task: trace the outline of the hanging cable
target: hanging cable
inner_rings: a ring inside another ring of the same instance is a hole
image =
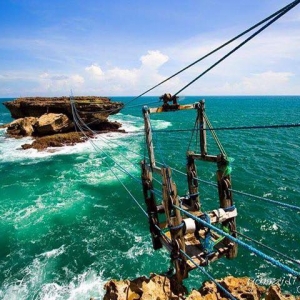
[[[300,211],[300,207],[290,204],[263,197],[259,196],[258,196],[244,192],[233,189],[229,189],[229,191],[236,193],[234,194],[239,194],[245,196],[246,196],[259,200],[275,204],[282,207],[287,208],[298,211]],[[201,182],[207,184],[211,186],[217,187],[217,185],[216,183],[204,180],[197,177],[192,178],[196,180],[199,182]],[[170,168],[174,171],[185,176],[186,176],[186,173],[183,172],[175,169],[174,168]]]
[[[300,127],[300,123],[293,123],[291,124],[287,124],[269,125],[246,126],[228,127],[218,127],[213,129],[215,130],[239,130],[256,129],[270,129],[287,128],[291,128]]]
[[[227,157],[227,156],[226,152],[219,139],[216,133],[215,132],[213,127],[211,123],[210,122],[210,121],[205,113],[204,114],[204,118],[213,137],[219,149],[226,159]]]
[[[237,231],[232,231],[242,237],[255,243],[258,245],[263,247],[277,254],[298,265],[299,266],[300,266],[300,262],[290,257],[283,253],[276,250],[275,249],[268,246],[242,233]]]
[[[226,127],[214,127],[213,129],[214,131],[237,130],[243,130],[270,129],[289,128],[293,128],[300,127],[300,123],[291,123],[293,124],[288,124],[268,125],[262,125],[246,126]],[[191,129],[154,129],[153,132],[160,133],[182,132],[192,132],[196,129]],[[129,131],[126,133],[143,133],[145,132],[141,130],[139,131]],[[206,128],[202,130],[211,130],[208,128]]]
[[[254,29],[259,26],[283,12],[284,12],[288,9],[292,8],[299,3],[299,0],[297,0],[287,5],[269,16],[244,31],[210,52],[195,61],[182,69],[172,75],[159,83],[142,93],[135,97],[125,104],[125,106],[141,97],[164,83],[178,75],[184,71],[208,57],[231,43]]]
[[[100,151],[103,153],[113,161],[124,173],[128,175],[136,181],[140,183],[140,180],[136,178],[132,175],[124,168],[118,163],[109,155],[102,149],[97,146],[93,141],[90,141],[95,149]],[[73,118],[77,125],[80,129],[83,134],[87,137],[86,134],[83,129],[85,128],[89,130],[93,133],[95,133],[95,132],[91,130],[88,126],[85,125],[83,121],[76,113],[76,109],[75,108],[75,113],[73,116]],[[78,120],[82,122],[82,126],[78,121]]]
[[[263,197],[257,196],[243,192],[232,189],[229,189],[229,191],[231,191],[237,194],[238,194],[250,197],[256,199],[271,203],[287,208],[289,208],[293,210],[300,211],[300,207],[293,205],[285,203],[270,199]]]
[[[96,132],[95,132],[88,127],[80,117],[78,113],[74,104],[73,102],[72,105],[72,111],[74,112],[73,117],[74,120],[77,125],[85,136],[86,136],[85,131],[84,133],[83,128],[89,131],[94,134],[96,134]],[[142,184],[140,180],[136,178],[132,175],[124,168],[119,164],[109,155],[104,151],[97,146],[92,140],[91,142],[96,151],[98,150],[105,154],[108,157],[119,167],[122,172],[128,175],[140,184]],[[152,192],[160,197],[162,192],[156,189],[153,189]],[[78,121],[80,121],[82,125],[80,125]]]
[[[236,51],[256,36],[276,21],[290,10],[300,3],[300,0],[298,0],[293,2],[284,9],[272,19],[267,24],[263,26],[253,34],[224,56],[211,66],[186,85],[173,95],[173,97],[175,97],[184,90],[204,75],[211,70],[220,63]]]
[[[194,128],[192,130],[192,134],[190,138],[189,145],[188,143],[187,152],[190,148],[190,146],[195,133],[195,132],[198,133],[198,129],[197,125],[198,123],[198,119],[197,117],[194,124]],[[196,144],[197,146],[197,142],[196,140]],[[196,138],[198,136],[197,134]]]

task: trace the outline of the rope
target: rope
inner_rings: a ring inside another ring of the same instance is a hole
[[[265,201],[271,203],[276,204],[283,207],[288,208],[295,210],[300,211],[300,207],[293,205],[285,203],[270,199],[258,196],[257,196],[243,192],[232,189],[228,189],[231,191],[237,194],[238,194],[251,197],[260,200]]]
[[[244,237],[244,238],[249,240],[275,253],[283,257],[296,264],[300,266],[300,262],[290,257],[285,254],[278,251],[273,248],[270,247],[252,238],[237,231],[233,231],[236,233],[240,236]]]
[[[214,128],[214,130],[238,130],[255,129],[270,129],[287,128],[300,127],[300,123],[291,123],[293,124],[288,124],[270,125],[264,125],[248,126],[230,127],[224,127]]]
[[[203,72],[189,83],[173,95],[173,97],[175,97],[184,90],[212,69],[232,54],[252,39],[261,32],[268,27],[285,14],[294,7],[300,3],[300,0],[298,0],[293,2],[284,9],[281,12],[265,25],[263,26],[253,34],[224,56],[220,59],[214,64]]]
[[[237,299],[227,290],[220,284],[215,280],[213,276],[209,274],[206,270],[194,261],[187,253],[180,249],[178,250],[190,261],[203,273],[211,279],[219,288],[221,290],[222,290],[230,299],[235,300]],[[161,228],[156,225],[155,226],[166,239],[170,244],[171,242],[171,241]]]
[[[219,149],[224,156],[226,159],[227,157],[227,155],[224,148],[223,147],[218,137],[213,128],[212,123],[211,125],[210,121],[205,113],[204,114],[204,118],[214,139],[215,139],[215,143],[216,142]]]
[[[147,213],[135,198],[129,190],[123,183],[117,175],[113,170],[113,168],[109,166],[105,160],[104,161],[107,166],[115,177],[121,184],[127,192],[139,207],[148,218],[148,214]],[[121,171],[128,175],[132,178],[137,181],[141,184],[140,180],[137,179],[133,176],[126,170],[118,164],[115,160],[96,145],[90,140],[90,141],[95,149],[95,150],[99,150],[109,157],[114,163],[120,167]],[[76,113],[72,115],[75,122],[84,135],[85,135],[84,131],[82,131],[82,127],[78,121]],[[72,105],[75,104],[71,102],[72,110],[72,112],[76,112],[76,108]],[[83,123],[84,127],[91,129]],[[81,119],[80,119],[81,121],[83,120]]]
[[[229,191],[231,191],[237,194],[250,197],[255,199],[265,201],[271,203],[276,204],[283,207],[298,211],[300,211],[300,207],[290,204],[263,197],[258,196],[244,192],[233,189],[229,189]],[[192,178],[195,179],[199,182],[201,182],[211,186],[217,187],[217,184],[215,183],[204,180],[197,177]],[[171,168],[173,171],[185,176],[187,174],[174,168]]]
[[[139,203],[137,200],[128,189],[118,177],[116,175],[116,177],[120,183],[121,183],[124,188],[128,193],[134,201],[143,212],[147,217],[148,219],[148,214]]]
[[[193,219],[206,227],[207,227],[213,230],[219,234],[227,238],[248,250],[249,251],[261,257],[265,260],[271,263],[275,266],[283,270],[284,271],[293,275],[300,279],[300,272],[298,272],[285,265],[273,258],[269,256],[257,249],[251,246],[225,232],[203,220],[186,211],[180,207],[173,204],[173,207],[177,209],[189,217]]]
[[[233,130],[239,130],[266,129],[270,129],[289,128],[293,128],[300,127],[300,123],[293,123],[291,124],[285,124],[265,125],[260,125],[246,126],[226,127],[214,127],[213,130],[215,131],[220,130],[218,131]],[[192,128],[194,129],[161,129],[153,130],[153,132],[160,133],[180,132],[192,132],[196,129]],[[140,130],[138,131],[129,131],[126,133],[142,133],[145,131]],[[202,130],[211,130],[208,128],[206,128]]]
[[[132,175],[118,163],[109,155],[102,149],[97,146],[91,139],[90,141],[93,146],[95,150],[99,150],[112,160],[120,169],[124,173],[128,175],[136,181],[140,183],[140,180],[136,178]],[[76,114],[76,109],[74,106],[75,112],[75,113],[73,116],[73,118],[76,124],[79,128],[82,133],[83,133],[86,138],[87,136],[83,129],[83,127],[86,128],[93,133],[95,133],[95,132],[85,125],[82,119],[77,115]],[[83,126],[77,121],[79,120],[82,122]],[[71,102],[73,106],[74,103]],[[78,119],[76,118],[79,117]]]
[[[214,279],[212,275],[211,275],[202,267],[198,264],[187,254],[182,250],[180,248],[179,250],[187,259],[193,263],[195,267],[196,267],[218,286],[220,290],[222,290],[230,299],[235,300],[236,300],[229,291],[228,291],[219,283]],[[156,225],[155,224],[156,230],[157,228],[169,243],[173,242],[169,239],[169,238],[163,231],[161,228]]]
[[[194,128],[192,129],[192,133],[187,149],[188,151],[190,148],[190,146],[192,142],[194,134],[196,133],[194,132],[198,132],[197,123],[198,125],[198,119],[195,120]],[[197,142],[196,140],[196,144],[197,146]],[[196,137],[197,139],[197,136]]]
[[[203,273],[207,276],[216,284],[218,288],[224,292],[230,299],[235,300],[236,300],[236,298],[220,284],[203,268],[194,261],[188,254],[181,250],[179,251],[188,259]]]

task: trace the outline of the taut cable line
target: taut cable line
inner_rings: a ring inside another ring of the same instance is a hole
[[[125,106],[141,97],[154,89],[159,86],[173,78],[191,67],[223,48],[251,31],[256,28],[263,24],[269,20],[277,16],[281,17],[283,12],[284,15],[288,10],[289,10],[295,6],[300,2],[299,0],[295,0],[297,1],[294,1],[267,17],[257,23],[236,36],[224,43],[207,54],[201,57],[187,66],[155,85],[144,92],[135,97],[128,102],[127,102]],[[277,19],[273,21],[272,22],[272,23],[277,20]],[[179,93],[180,91],[179,92],[175,94],[175,95]]]
[[[284,9],[280,11],[281,12],[272,18],[267,24],[263,26],[249,37],[220,59],[210,67],[203,72],[174,94],[173,97],[175,97],[184,90],[200,78],[207,73],[224,60],[243,46],[268,27],[284,15],[293,8],[300,3],[300,0],[298,0],[293,2],[285,8]]]

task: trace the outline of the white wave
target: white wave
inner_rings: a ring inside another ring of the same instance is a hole
[[[124,131],[133,132],[140,131],[144,129],[144,122],[143,117],[139,117],[130,115],[125,115],[121,113],[119,113],[109,118],[112,121],[116,121],[122,124],[121,130],[122,129],[126,130]],[[151,120],[151,123],[154,129],[164,129],[172,125],[171,122],[163,120]]]
[[[111,121],[115,121],[118,122],[122,124],[122,127],[119,129],[124,129],[125,131],[132,132],[138,131],[143,129],[144,127],[144,122],[142,117],[133,116],[131,115],[127,115],[120,113],[117,114],[109,117],[110,122]]]
[[[103,299],[104,291],[103,287],[106,281],[103,277],[103,273],[97,274],[94,270],[89,270],[81,274],[74,276],[70,282],[62,283],[55,282],[47,283],[43,283],[44,275],[43,277],[44,266],[40,264],[36,264],[35,267],[32,271],[28,271],[25,277],[21,280],[17,280],[9,285],[5,285],[3,289],[0,292],[1,299],[6,300],[11,300],[15,299],[22,300],[30,299],[53,300],[64,299],[73,300],[90,299],[91,297]]]
[[[30,164],[39,162],[41,159],[44,160],[53,156],[58,155],[88,153],[98,152],[103,154],[103,155],[111,153],[111,149],[116,149],[120,146],[126,147],[137,152],[140,145],[140,140],[132,139],[133,135],[129,133],[111,132],[97,135],[96,137],[85,142],[71,146],[55,147],[50,147],[43,151],[39,151],[32,149],[23,150],[21,146],[27,143],[32,143],[33,139],[30,137],[26,137],[18,139],[6,137],[5,134],[5,130],[0,130],[0,160],[7,162],[22,162],[22,164]],[[110,117],[115,120],[123,124],[122,129],[132,133],[143,130],[144,126],[142,117],[138,117],[130,115],[118,114]],[[153,120],[152,122],[154,129],[163,129],[172,126],[170,122],[162,120]]]
[[[100,208],[107,209],[109,206],[108,205],[104,205],[94,204],[95,209],[96,208]]]
[[[65,253],[66,249],[65,250],[65,245],[62,245],[62,246],[56,249],[51,250],[41,254],[38,256],[42,256],[48,258],[54,258],[64,253]]]
[[[23,164],[27,164],[36,163],[40,160],[50,158],[56,155],[74,154],[81,153],[90,153],[97,152],[93,146],[94,143],[98,149],[102,149],[110,146],[102,140],[100,136],[94,140],[88,141],[71,146],[55,147],[50,147],[43,151],[39,151],[32,149],[23,150],[21,146],[27,143],[32,143],[32,138],[27,137],[18,139],[3,137],[0,136],[0,160],[7,162],[15,162],[22,161]],[[106,134],[105,136],[107,139],[116,138],[119,136],[115,135]]]
[[[25,208],[20,210],[16,213],[15,217],[18,222],[24,219],[26,219],[36,212],[39,209],[35,206],[31,205],[32,206],[29,206]]]
[[[74,274],[72,268],[64,267],[64,271],[69,280],[61,281],[59,274],[55,278],[55,268],[57,261],[57,257],[64,253],[67,248],[64,244],[60,247],[40,254],[35,257],[32,262],[20,271],[18,277],[13,277],[7,276],[0,287],[0,298],[4,300],[10,300],[14,299],[18,300],[35,299],[47,300],[52,299],[69,299],[73,300],[82,299],[90,299],[90,297],[103,297],[104,293],[103,287],[105,282],[109,279],[103,279],[103,272],[97,273],[96,271],[89,268],[80,274]],[[51,283],[47,278],[50,271],[51,273]]]
[[[260,229],[262,230],[260,231],[271,231],[273,234],[273,232],[278,230],[279,228],[279,227],[276,223],[272,223],[274,224],[268,226],[268,225],[265,224],[261,225]]]
[[[272,197],[273,196],[272,193],[265,193],[264,192],[263,197]]]
[[[165,129],[171,126],[172,124],[171,122],[163,120],[152,120],[152,124],[153,128],[158,130]]]
[[[150,245],[150,242],[146,242],[142,243],[137,243],[132,246],[126,253],[126,257],[129,259],[133,260],[137,260],[139,259],[138,257],[143,255],[151,253],[153,250],[152,245]]]

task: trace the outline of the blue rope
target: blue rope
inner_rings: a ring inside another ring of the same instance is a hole
[[[161,197],[162,193],[162,192],[156,189],[151,189],[150,191],[154,194],[160,197]]]
[[[204,240],[204,247],[207,252],[208,250],[208,253],[211,253],[213,249],[213,245],[211,241],[211,236],[210,229],[206,234],[204,239],[201,240]],[[205,213],[204,215],[205,217],[205,222],[208,222],[206,223],[211,224],[210,221],[210,219],[209,215]]]
[[[243,192],[231,189],[228,189],[231,191],[238,194],[251,197],[256,199],[268,202],[275,204],[276,204],[283,207],[288,208],[295,210],[300,211],[300,207],[293,205],[285,203],[270,199],[258,196],[257,196]]]
[[[185,226],[185,223],[183,222],[178,225],[176,226],[169,226],[169,230],[171,231],[175,231],[181,229]]]
[[[206,270],[195,262],[193,260],[189,255],[184,252],[185,251],[180,250],[180,252],[192,262],[199,270],[207,276],[217,285],[219,289],[223,291],[226,295],[228,297],[232,300],[236,300],[236,298],[227,290],[213,278],[213,276],[209,274]]]
[[[283,264],[275,259],[267,255],[255,248],[230,235],[230,234],[226,233],[218,228],[199,218],[179,207],[173,204],[173,208],[174,207],[196,221],[205,226],[211,229],[212,229],[221,235],[224,236],[229,239],[245,248],[251,252],[252,252],[261,257],[265,260],[268,261],[279,268],[299,278],[300,278],[300,273]]]
[[[231,191],[237,194],[238,194],[254,198],[260,200],[272,203],[287,208],[295,210],[300,211],[300,207],[294,205],[281,202],[263,197],[258,196],[243,192],[232,189],[229,189],[229,191]],[[197,177],[193,178],[200,182],[213,186],[217,187],[217,184],[215,183],[204,180]],[[186,173],[180,171],[173,168],[170,168],[174,171],[178,173],[186,176]]]
[[[221,290],[232,300],[236,300],[236,298],[220,284],[214,279],[212,275],[211,275],[202,267],[198,264],[187,254],[182,250],[180,248],[180,252],[189,260],[203,273],[211,279],[219,288]],[[171,241],[162,230],[161,228],[156,225],[155,226],[161,233],[166,239],[170,244],[171,242]]]

